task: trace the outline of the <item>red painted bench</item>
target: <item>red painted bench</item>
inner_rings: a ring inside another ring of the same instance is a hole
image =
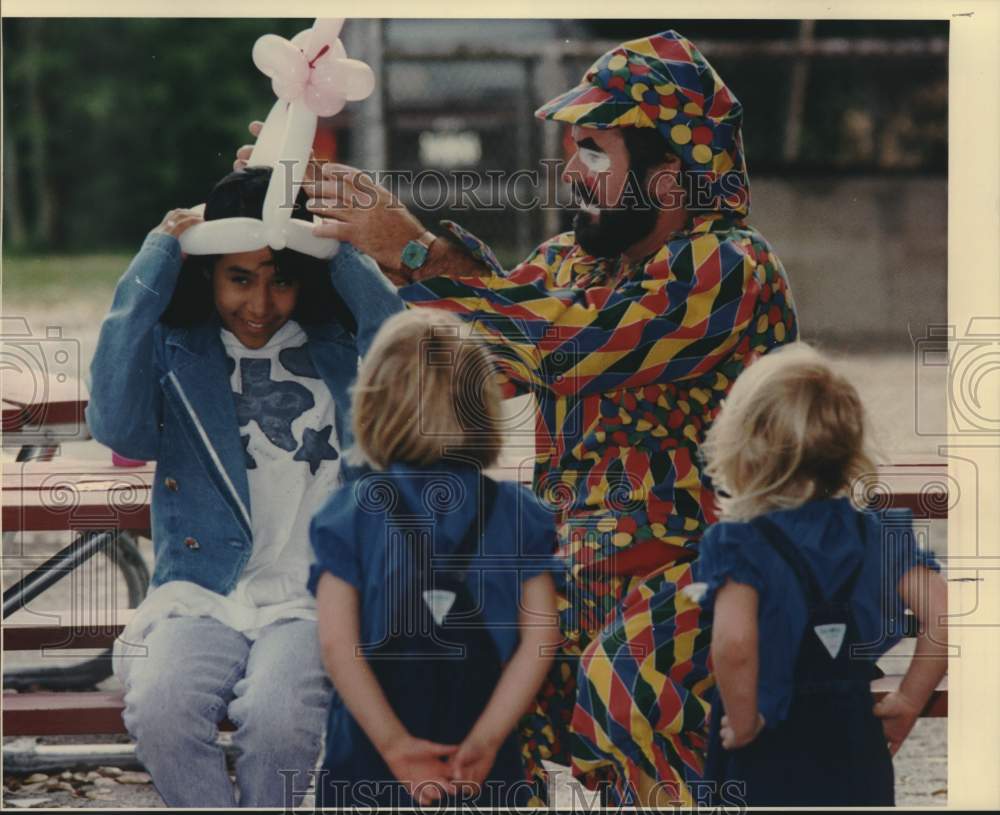
[[[120,733],[125,732],[121,719],[123,703],[119,692],[96,692],[62,693],[37,691],[32,693],[5,694],[3,698],[3,728],[6,735],[74,735]],[[132,610],[114,610],[108,612],[104,620],[91,620],[89,626],[75,626],[58,622],[73,617],[69,612],[53,613],[56,621],[43,623],[26,611],[21,612],[4,625],[4,650],[13,651],[18,650],[108,648],[131,618]],[[945,676],[921,715],[931,717],[946,717],[948,705],[947,680]],[[892,672],[872,683],[873,697],[878,700],[899,687],[901,676]],[[903,643],[883,658],[883,666],[894,661],[893,654],[906,650],[907,643]],[[221,727],[225,730],[232,729],[232,725],[226,720]]]
[[[0,425],[3,431],[3,448],[20,448],[22,457],[53,454],[62,442],[81,441],[91,438],[84,417],[88,394],[85,384],[68,371],[58,371],[58,364],[48,371],[46,361],[35,359],[30,344],[23,346],[15,342],[10,345],[13,365],[4,372]]]

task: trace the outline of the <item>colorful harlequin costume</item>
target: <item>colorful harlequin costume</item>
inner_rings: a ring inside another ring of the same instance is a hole
[[[702,532],[715,520],[711,488],[701,480],[698,446],[734,379],[755,356],[796,337],[796,317],[784,270],[764,239],[742,221],[749,209],[749,190],[740,131],[743,108],[691,42],[672,31],[624,44],[598,59],[578,86],[543,106],[536,115],[585,127],[656,127],[695,179],[696,207],[684,229],[671,234],[661,248],[639,262],[591,257],[578,245],[572,232],[554,237],[508,274],[480,241],[452,223],[446,226],[491,270],[478,277],[426,279],[401,290],[409,304],[448,309],[476,323],[500,359],[512,393],[528,390],[537,398],[535,490],[558,508],[560,545],[569,567],[560,594],[565,647],[522,730],[529,771],[538,776],[541,758],[570,764],[580,776],[613,775],[620,790],[641,771],[659,780],[676,781],[681,798],[690,795],[684,782],[701,774],[708,706],[708,633],[699,626],[699,608],[677,591],[691,581],[690,568]]]

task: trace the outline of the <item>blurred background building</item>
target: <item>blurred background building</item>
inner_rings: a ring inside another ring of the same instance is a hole
[[[845,350],[872,347],[906,351],[928,325],[946,320],[947,82],[947,23],[938,21],[524,20],[349,20],[342,34],[349,53],[372,64],[379,80],[376,94],[323,124],[316,148],[323,155],[374,170],[439,171],[419,178],[424,221],[450,217],[486,239],[511,266],[540,241],[569,225],[559,208],[518,207],[510,200],[552,199],[540,161],[564,157],[564,127],[532,118],[536,106],[576,83],[593,59],[620,41],[674,27],[696,42],[745,106],[745,139],[753,190],[751,220],[771,241],[790,273],[806,337]],[[247,141],[246,123],[264,116],[274,99],[269,82],[253,67],[249,48],[262,32],[290,36],[310,24],[307,20],[7,19],[3,20],[4,117],[4,250],[8,293],[19,302],[24,270],[37,286],[63,279],[70,271],[42,264],[44,256],[73,256],[65,263],[90,269],[84,256],[128,255],[168,208],[201,202],[210,186],[230,168],[235,147]],[[456,209],[456,192],[463,182],[486,207]],[[514,187],[494,180],[519,171],[539,172],[538,186],[526,175]],[[93,271],[93,285],[107,288],[121,268]],[[399,195],[412,204],[414,191],[403,183]]]

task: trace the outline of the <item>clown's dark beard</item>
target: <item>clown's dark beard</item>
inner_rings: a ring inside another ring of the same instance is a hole
[[[629,194],[623,195],[623,203],[616,209],[600,209],[596,219],[580,208],[574,216],[573,225],[577,243],[591,256],[605,258],[617,258],[627,249],[650,234],[656,224],[659,210],[652,202],[641,185],[636,185]],[[578,200],[587,200],[586,192],[577,185]]]

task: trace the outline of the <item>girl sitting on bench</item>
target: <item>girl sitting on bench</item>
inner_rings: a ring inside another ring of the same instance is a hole
[[[722,520],[705,533],[695,577],[708,585],[701,604],[713,613],[711,655],[720,698],[714,705],[705,776],[726,803],[754,806],[891,806],[895,803],[892,759],[946,670],[946,585],[932,556],[916,546],[909,511],[859,512],[848,497],[875,469],[865,451],[864,412],[857,392],[813,348],[797,343],[772,352],[753,364],[737,380],[703,446],[708,473],[717,486]],[[899,688],[874,707],[870,690],[876,659],[901,639],[906,606],[921,623],[916,653]]]
[[[217,737],[219,723],[227,716],[234,725],[235,773],[241,807],[291,807],[309,783],[305,773],[316,765],[331,690],[318,654],[315,601],[305,587],[311,558],[307,522],[346,475],[339,452],[351,443],[348,388],[380,322],[403,307],[372,261],[344,243],[330,261],[287,249],[262,248],[183,257],[180,238],[203,219],[193,210],[173,210],[148,237],[117,286],[95,353],[87,418],[93,436],[123,456],[158,462],[152,493],[154,587],[116,645],[115,669],[126,689],[124,723],[137,742],[137,753],[168,807],[231,808],[237,801]],[[205,222],[239,218],[224,225],[231,245],[255,241],[271,170],[256,168],[229,174],[212,189],[204,211]],[[312,221],[299,200],[292,218]]]

